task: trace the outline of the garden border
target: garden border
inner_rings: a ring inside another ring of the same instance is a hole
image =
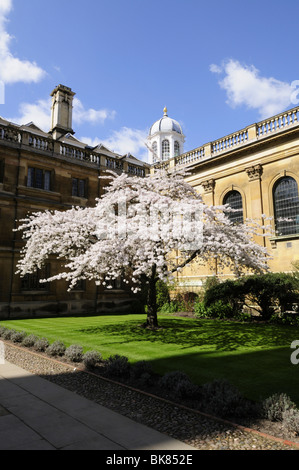
[[[199,415],[218,422],[232,426],[241,431],[246,432],[292,447],[294,447],[299,450],[299,443],[288,440],[267,434],[257,430],[237,424],[231,421],[208,414],[167,399],[133,387],[131,386],[97,374],[85,369],[79,366],[60,361],[56,359],[32,351],[28,348],[17,346],[6,340],[2,340],[4,344],[6,344],[13,348],[26,352],[33,355],[64,366],[69,369],[75,370],[87,374],[104,381],[133,391],[150,397],[160,401]]]

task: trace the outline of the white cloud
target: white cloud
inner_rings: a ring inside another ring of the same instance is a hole
[[[45,100],[40,99],[35,103],[21,103],[19,107],[19,116],[14,118],[8,119],[12,122],[20,124],[27,124],[32,122],[46,132],[50,131],[51,119],[51,99]]]
[[[257,109],[260,115],[261,119],[277,114],[283,111],[292,104],[292,95],[294,88],[291,83],[284,82],[271,77],[264,77],[260,75],[260,71],[252,65],[241,65],[237,60],[229,60],[221,65],[221,67],[214,64],[210,65],[210,72],[219,74],[224,73],[224,78],[219,81],[219,85],[227,92],[227,102],[231,107],[235,107],[244,105],[248,108],[253,109]]]
[[[52,101],[50,97],[49,99],[41,99],[34,103],[21,103],[19,107],[19,116],[7,119],[13,122],[20,124],[26,124],[30,122],[34,122],[39,127],[46,132],[50,131],[51,121],[51,109]],[[78,126],[85,123],[94,124],[103,124],[106,119],[112,119],[115,115],[115,111],[111,111],[104,109],[100,110],[88,109],[86,110],[80,100],[74,97],[73,122]]]
[[[137,158],[146,161],[147,159],[148,152],[145,144],[147,136],[147,131],[143,130],[133,129],[124,127],[117,131],[113,131],[111,136],[106,139],[91,139],[83,136],[81,140],[92,146],[96,146],[97,144],[101,143],[109,149],[119,154],[124,155],[130,153]]]
[[[102,124],[108,119],[114,119],[116,112],[105,109],[96,110],[92,108],[86,110],[81,102],[78,98],[74,98],[74,106],[73,119],[75,123],[79,125],[85,122],[92,124],[98,124],[98,123]]]
[[[12,38],[6,30],[7,18],[12,9],[12,0],[0,0],[0,79],[6,84],[21,82],[27,83],[40,81],[45,75],[45,71],[34,62],[31,62],[27,60],[22,60],[14,56],[10,51],[10,45]]]

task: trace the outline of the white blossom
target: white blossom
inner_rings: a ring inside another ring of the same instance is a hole
[[[51,257],[59,258],[61,265],[61,272],[48,278],[47,281],[63,279],[68,280],[70,289],[81,279],[95,280],[98,285],[109,285],[109,281],[122,277],[125,283],[130,283],[133,291],[137,291],[143,278],[150,278],[154,266],[156,277],[166,281],[171,280],[175,272],[199,259],[205,263],[212,259],[217,259],[219,267],[231,269],[236,276],[248,271],[262,272],[268,269],[267,262],[269,255],[264,247],[254,241],[254,236],[260,235],[261,227],[252,221],[237,225],[232,224],[225,214],[227,207],[208,206],[204,204],[200,195],[185,181],[183,173],[175,172],[169,176],[165,171],[159,171],[153,175],[143,178],[125,174],[117,175],[110,172],[109,183],[104,194],[96,202],[95,207],[89,208],[76,207],[65,211],[46,211],[32,214],[20,222],[17,230],[22,231],[25,243],[18,265],[18,273],[22,276],[39,268]]]

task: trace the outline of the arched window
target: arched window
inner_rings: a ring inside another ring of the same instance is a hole
[[[175,157],[180,155],[180,145],[178,141],[175,141],[174,144],[174,155]]]
[[[170,145],[168,140],[166,139],[162,141],[162,159],[164,160],[170,157]]]
[[[298,185],[294,178],[290,177],[283,177],[275,184],[273,192],[275,222],[277,235],[286,235],[299,233],[299,208]]]
[[[228,204],[234,211],[226,213],[227,217],[229,218],[231,222],[235,224],[242,223],[244,222],[243,215],[243,210],[242,197],[241,195],[238,191],[234,190],[226,194],[225,198],[224,199],[223,204]]]
[[[156,162],[158,158],[158,149],[157,142],[155,142],[152,144],[153,160],[155,162]]]

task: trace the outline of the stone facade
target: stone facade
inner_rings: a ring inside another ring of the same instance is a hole
[[[276,232],[272,237],[258,238],[259,243],[264,243],[273,259],[269,263],[271,271],[278,272],[287,272],[292,271],[293,267],[292,263],[299,260],[299,199],[298,195],[299,181],[299,108],[297,107],[286,112],[250,126],[240,131],[186,153],[161,164],[156,164],[152,169],[162,166],[170,171],[174,168],[185,167],[191,174],[186,179],[202,196],[205,203],[213,205],[221,205],[228,202],[230,196],[237,196],[243,218],[253,219],[263,224],[262,213],[271,218],[272,229]],[[207,276],[231,276],[229,272],[220,273],[217,268],[217,262],[210,266],[198,266],[182,271],[177,277],[178,286],[184,286],[189,290],[198,290]],[[293,223],[284,225],[277,222],[280,217],[289,217],[293,218]]]
[[[125,290],[120,282],[115,284],[114,289],[108,290],[97,288],[94,282],[81,283],[73,292],[67,292],[67,286],[64,281],[54,282],[47,285],[38,283],[38,278],[43,276],[44,272],[21,279],[16,273],[16,264],[23,244],[20,232],[14,232],[17,222],[29,213],[46,210],[65,210],[75,206],[87,207],[95,204],[95,199],[101,195],[106,184],[105,180],[99,178],[108,169],[118,172],[126,172],[143,177],[149,172],[149,165],[129,155],[121,156],[100,145],[92,148],[74,138],[71,128],[71,116],[73,91],[60,85],[53,91],[52,126],[50,132],[46,134],[32,123],[22,126],[0,119],[0,303],[0,318],[59,314],[125,312],[132,303],[131,293]],[[59,262],[50,259],[46,268],[52,275],[59,271]]]

